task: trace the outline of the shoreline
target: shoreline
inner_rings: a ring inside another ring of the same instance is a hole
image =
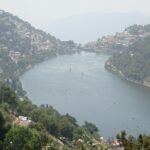
[[[105,63],[105,67],[107,70],[112,72],[116,74],[117,75],[118,75],[123,79],[131,83],[137,84],[141,86],[143,86],[149,88],[150,88],[150,82],[144,80],[143,82],[141,81],[142,82],[139,81],[130,79],[124,75],[122,71],[117,69],[114,65],[107,60]]]

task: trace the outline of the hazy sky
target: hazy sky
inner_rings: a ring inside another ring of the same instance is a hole
[[[55,20],[58,20],[69,16],[83,14],[83,13],[100,12],[136,12],[146,14],[150,14],[150,10],[149,8],[150,4],[150,0],[0,0],[0,9],[2,9],[10,12],[22,18],[36,26],[43,23]]]
[[[62,40],[68,40],[72,39],[76,42],[87,43],[88,41],[92,41],[104,35],[113,34],[116,32],[123,31],[125,27],[135,24],[150,24],[150,10],[149,8],[150,4],[150,0],[0,0],[0,8],[13,14],[30,23],[37,28],[41,29],[49,33]]]

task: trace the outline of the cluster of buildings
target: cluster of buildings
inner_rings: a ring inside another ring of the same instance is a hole
[[[18,63],[18,61],[22,56],[21,57],[21,53],[25,53],[24,55],[25,58],[28,52],[29,55],[41,54],[43,51],[47,51],[53,49],[53,47],[55,47],[53,40],[53,37],[49,36],[45,33],[39,30],[37,30],[30,26],[28,23],[20,21],[21,20],[10,18],[12,17],[4,17],[0,19],[3,20],[6,22],[5,24],[10,24],[8,25],[10,26],[15,25],[16,27],[13,31],[13,29],[7,33],[2,33],[5,34],[8,36],[8,39],[5,40],[7,40],[11,43],[12,43],[11,49],[9,52],[9,56],[13,62]],[[18,43],[19,46],[16,47],[16,44],[14,47],[13,40],[12,33],[14,32],[17,36],[16,38],[20,37],[18,38],[20,39],[16,39]],[[5,38],[5,36],[4,36],[0,38]],[[7,22],[6,21],[7,19]]]
[[[95,42],[91,42],[85,45],[84,48],[85,51],[89,51],[104,52],[117,51],[121,49],[122,51],[122,49],[126,49],[128,47],[136,41],[141,38],[145,37],[150,36],[150,33],[149,32],[145,32],[139,31],[139,33],[138,34],[134,34],[134,35],[129,32],[130,31],[125,31],[123,32],[117,33],[114,35],[102,36],[104,37],[100,38]]]
[[[31,120],[24,116],[19,116],[18,118],[17,116],[15,123],[21,126],[28,127],[31,122]]]
[[[36,30],[33,28],[27,23],[26,22],[26,26],[24,22],[23,23],[21,22],[17,22],[16,20],[15,24],[17,27],[17,31],[18,35],[20,35],[22,39],[26,39],[26,40],[28,39],[31,45],[31,50],[34,49],[36,49],[38,51],[44,50],[48,50],[54,46],[52,42],[46,38],[47,35],[43,32],[39,30]],[[29,28],[32,28],[30,31]]]
[[[124,150],[124,146],[123,148],[122,144],[119,140],[115,139],[105,139],[102,137],[100,137],[100,140],[102,144],[107,145],[110,147],[110,150]]]
[[[101,149],[116,150],[124,150],[124,147],[123,147],[121,142],[119,140],[115,139],[110,139],[112,140],[108,139],[103,138],[105,137],[100,137],[100,139],[98,140],[93,139],[92,143],[91,141],[86,142],[88,143],[86,144],[89,145],[89,146],[94,148],[94,147],[98,146],[102,148]],[[79,138],[75,143],[76,146],[80,146],[84,144],[85,141],[81,138]]]
[[[13,62],[18,63],[18,62],[21,57],[21,53],[18,51],[10,51],[9,54],[9,56]]]

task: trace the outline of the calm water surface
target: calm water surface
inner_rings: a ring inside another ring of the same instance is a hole
[[[101,135],[108,137],[115,136],[117,132],[125,129],[126,130],[135,136],[140,133],[150,133],[150,89],[137,85],[128,82],[121,79],[115,75],[104,69],[104,64],[109,56],[105,55],[99,55],[88,53],[82,53],[69,56],[67,55],[58,57],[44,62],[36,66],[31,70],[27,72],[20,78],[24,88],[27,92],[28,97],[36,104],[49,104],[58,110],[61,114],[69,113],[77,118],[78,122],[81,124],[86,120],[94,123],[99,127]]]

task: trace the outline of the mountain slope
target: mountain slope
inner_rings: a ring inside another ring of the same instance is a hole
[[[73,42],[69,41],[63,42],[51,35],[44,32],[33,27],[28,23],[11,14],[1,10],[0,13],[0,44],[2,44],[7,47],[8,50],[17,51],[19,51],[23,53],[29,53],[39,52],[51,50],[52,51],[58,50],[63,47],[66,48],[69,46],[71,52],[71,50],[77,45]]]
[[[34,64],[38,63],[48,58],[56,56],[62,54],[69,54],[77,52],[79,50],[79,46],[75,43],[72,41],[62,41],[49,34],[46,33],[33,27],[28,23],[13,15],[2,10],[0,10],[0,78],[2,81],[6,81],[11,84],[11,87],[16,91],[20,90],[19,94],[21,91],[21,85],[18,78],[21,73],[28,69],[32,68]]]
[[[112,57],[107,61],[106,66],[108,69],[113,70],[116,72],[118,72],[128,80],[141,84],[143,84],[147,86],[150,86],[150,37],[149,35],[146,37],[141,38],[128,47],[128,48],[126,51],[119,53],[114,54],[113,57]],[[139,34],[139,32],[150,32],[150,25],[146,25],[148,26],[133,26],[126,29],[130,31],[128,32],[131,32],[135,34]]]

